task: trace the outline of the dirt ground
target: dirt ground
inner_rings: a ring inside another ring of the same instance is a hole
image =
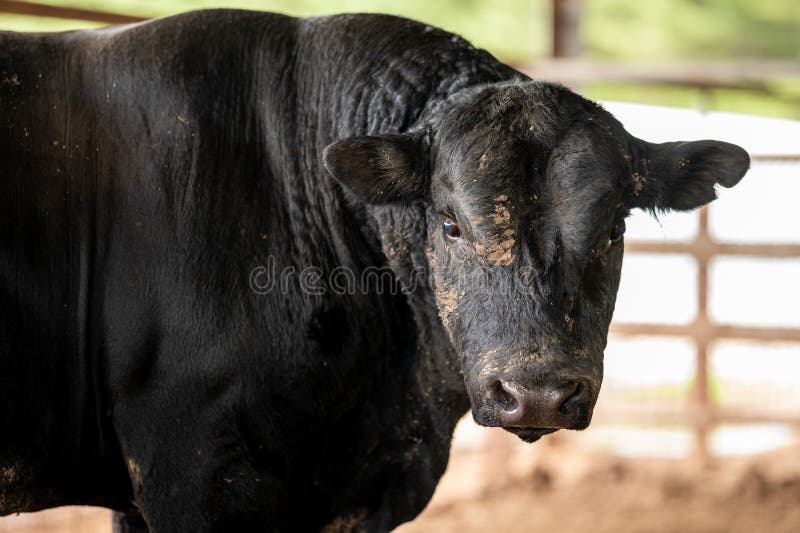
[[[733,533],[743,532],[800,533],[800,447],[744,458],[716,460],[705,466],[697,462],[659,459],[624,459],[592,452],[575,445],[571,437],[554,435],[533,446],[509,445],[508,441],[497,441],[497,448],[461,449],[454,453],[450,466],[429,507],[417,520],[398,529],[396,533],[507,533],[525,532],[658,533],[674,532]],[[0,533],[107,533],[111,530],[109,512],[99,509],[74,507],[0,519]]]
[[[758,456],[713,461],[705,466],[695,461],[654,459],[620,459],[572,449],[568,442],[539,443],[544,449],[527,460],[514,453],[502,465],[498,464],[475,468],[481,461],[466,454],[454,457],[447,475],[430,505],[417,520],[398,529],[398,533],[543,532],[646,533],[677,532],[743,532],[800,533],[800,447]],[[463,490],[479,475],[491,480],[492,470],[501,473],[502,480],[471,492]]]
[[[63,507],[35,513],[28,513],[0,518],[0,533],[111,533],[111,513],[105,509],[90,507]]]

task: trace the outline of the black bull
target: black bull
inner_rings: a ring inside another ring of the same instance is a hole
[[[733,145],[711,141],[655,145],[633,138],[603,109],[558,86],[531,80],[451,34],[404,19],[372,14],[301,19],[263,13],[209,10],[121,28],[58,34],[0,34],[0,515],[74,503],[100,505],[124,512],[123,526],[161,531],[387,529],[420,513],[445,468],[453,427],[468,408],[481,425],[503,426],[529,442],[558,429],[588,426],[602,377],[602,354],[619,279],[625,217],[632,208],[689,210],[713,199],[715,185],[733,186],[748,168],[748,154]],[[350,286],[369,269],[379,269],[383,285]]]

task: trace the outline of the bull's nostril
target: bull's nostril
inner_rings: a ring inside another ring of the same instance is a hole
[[[584,395],[585,386],[579,382],[571,382],[562,389],[562,397],[565,398],[557,410],[562,414],[570,414],[575,412],[580,406],[584,399],[585,393]]]
[[[520,406],[517,400],[504,385],[500,380],[497,380],[492,383],[491,390],[492,398],[499,409],[503,411],[510,412],[515,410]]]

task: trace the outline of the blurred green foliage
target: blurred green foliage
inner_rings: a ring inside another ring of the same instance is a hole
[[[606,60],[652,62],[678,59],[727,60],[762,58],[800,61],[800,0],[584,0],[584,15],[581,29],[586,57]],[[209,7],[230,7],[276,11],[301,16],[318,15],[342,12],[385,12],[414,18],[460,34],[507,62],[522,62],[548,55],[551,37],[550,0],[44,0],[49,4],[81,7],[144,16],[160,16]],[[589,97],[693,107],[701,104],[708,108],[796,118],[800,118],[800,79],[770,80],[770,94],[736,90],[715,90],[698,97],[698,91],[689,88],[639,86],[627,83],[593,83],[580,88]],[[99,26],[85,22],[0,14],[0,28],[22,31],[54,31]]]
[[[583,0],[586,9],[582,28],[589,56],[616,59],[702,59],[769,58],[800,59],[800,0],[651,0],[645,1],[617,0]]]

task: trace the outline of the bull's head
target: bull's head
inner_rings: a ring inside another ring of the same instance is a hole
[[[714,140],[652,144],[631,136],[606,110],[562,88],[542,82],[490,84],[461,92],[441,107],[420,132],[344,139],[327,147],[324,158],[327,170],[357,198],[372,204],[400,203],[424,205],[427,223],[417,246],[424,246],[441,322],[459,356],[475,420],[485,426],[501,426],[530,442],[559,428],[582,429],[589,424],[602,380],[603,354],[620,278],[626,217],[634,207],[653,211],[694,209],[715,199],[715,185],[734,186],[748,170],[749,157],[741,147]]]

